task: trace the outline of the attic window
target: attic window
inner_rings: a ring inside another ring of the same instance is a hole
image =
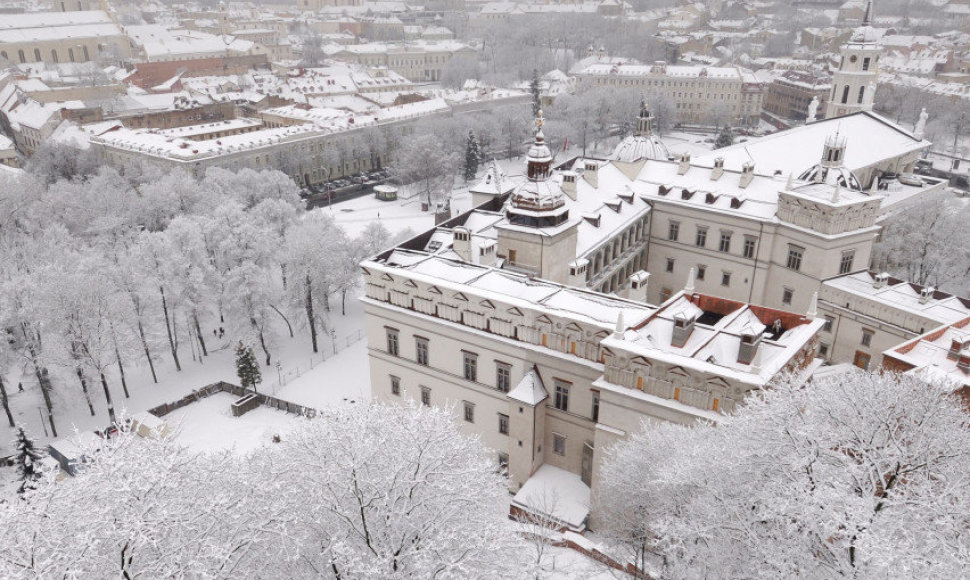
[[[621,194],[617,194],[619,198],[623,200],[625,202],[632,205],[633,203],[633,194],[631,193],[623,193]]]
[[[681,193],[682,199],[687,200],[691,199],[692,195],[693,196],[694,192],[691,191],[685,188],[684,188]]]
[[[609,202],[605,202],[605,205],[615,212],[620,214],[621,210],[621,202],[611,201]]]
[[[431,252],[435,252],[439,250],[442,246],[442,242],[438,240],[432,240],[427,247],[427,251]]]
[[[595,227],[600,227],[601,218],[599,214],[587,214],[582,216],[587,222],[591,224]]]
[[[744,201],[744,198],[740,197],[732,197],[730,204],[730,205],[732,209],[736,209],[740,208]]]
[[[662,185],[661,184],[658,188],[658,193],[660,196],[664,196],[668,194],[672,188],[667,187]]]
[[[708,204],[713,204],[717,200],[717,196],[715,194],[711,193],[707,193],[705,196],[705,203]]]

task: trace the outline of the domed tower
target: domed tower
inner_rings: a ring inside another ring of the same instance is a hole
[[[878,75],[878,62],[883,50],[878,41],[878,36],[872,25],[872,0],[869,0],[862,25],[854,31],[848,42],[841,49],[842,58],[838,71],[834,72],[832,94],[827,104],[825,116],[829,119],[861,111],[868,111],[872,110]]]
[[[553,155],[544,140],[542,111],[536,119],[535,139],[527,154],[527,180],[513,190],[505,207],[506,219],[495,225],[498,235],[498,256],[504,258],[504,266],[560,283],[566,283],[568,276],[568,264],[576,258],[576,220],[570,220],[569,210],[571,203],[559,180],[552,178]]]
[[[826,138],[820,162],[799,175],[797,179],[812,183],[826,183],[833,186],[837,185],[843,188],[858,191],[862,190],[861,183],[853,173],[844,164],[844,160],[846,148],[846,138],[837,133]]]
[[[637,118],[636,128],[633,135],[625,138],[616,146],[611,157],[615,161],[633,163],[643,160],[657,159],[666,160],[670,155],[666,146],[653,132],[653,118],[648,109],[646,103],[642,101],[639,114]]]
[[[558,182],[550,179],[553,159],[550,149],[545,143],[542,128],[544,120],[540,110],[536,122],[536,129],[534,141],[527,154],[527,180],[512,192],[507,209],[508,221],[513,224],[539,228],[556,226],[568,220],[568,208],[566,208],[566,196]]]

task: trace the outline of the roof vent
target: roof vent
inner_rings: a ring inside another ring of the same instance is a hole
[[[931,298],[932,298],[936,290],[932,287],[928,286],[921,289],[919,302],[922,304],[928,303]]]
[[[717,157],[714,161],[714,167],[713,167],[710,179],[713,181],[717,181],[723,174],[724,170],[724,157]]]
[[[678,174],[682,175],[686,174],[690,167],[691,156],[689,152],[684,152],[681,156],[678,168]]]
[[[746,188],[752,182],[754,175],[754,163],[750,162],[746,162],[742,167],[742,172],[739,183],[739,188]]]
[[[888,282],[889,278],[889,273],[883,272],[876,275],[873,286],[874,288],[879,289],[885,287]]]

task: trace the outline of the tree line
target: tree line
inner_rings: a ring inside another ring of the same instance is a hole
[[[0,321],[0,380],[19,364],[42,393],[50,429],[57,435],[55,407],[83,404],[94,417],[96,390],[102,391],[111,421],[115,418],[111,390],[120,387],[126,398],[129,394],[128,376],[132,365],[146,365],[156,383],[158,362],[167,358],[178,372],[188,359],[205,360],[214,344],[251,344],[264,365],[272,364],[276,337],[273,328],[285,328],[291,338],[300,327],[308,329],[312,351],[322,349],[320,335],[329,333],[334,298],[343,314],[348,292],[359,282],[358,262],[390,241],[388,231],[375,223],[354,239],[322,211],[306,212],[294,182],[279,171],[209,169],[201,180],[178,171],[162,174],[133,167],[122,174],[105,166],[62,177],[59,169],[3,178],[0,188]],[[0,381],[0,395],[6,409],[6,386]]]

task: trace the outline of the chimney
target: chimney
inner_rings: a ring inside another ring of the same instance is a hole
[[[618,315],[614,332],[613,337],[615,338],[622,339],[624,333],[626,328],[623,319],[623,313],[621,309]]]
[[[817,318],[818,314],[818,291],[813,293],[811,298],[809,307],[806,314],[806,318],[812,319]]]
[[[598,171],[599,165],[596,161],[586,160],[584,166],[583,178],[593,187],[598,189]]]
[[[879,289],[885,287],[887,283],[889,278],[889,273],[883,272],[876,275],[873,285],[874,288]]]
[[[752,182],[754,175],[754,163],[750,162],[746,162],[742,167],[742,172],[739,183],[739,188],[745,188]]]
[[[575,201],[577,198],[576,173],[572,171],[564,171],[562,174],[562,190],[570,199]]]
[[[674,317],[674,326],[672,332],[671,345],[680,348],[684,346],[692,333],[695,323],[695,319],[682,312],[678,312]]]
[[[920,304],[924,304],[928,303],[935,293],[935,288],[928,286],[921,289],[919,300]]]
[[[587,282],[586,275],[589,264],[588,260],[583,258],[579,258],[569,263],[569,275],[567,284],[574,287],[583,288],[587,287]]]
[[[649,273],[643,270],[638,270],[629,276],[629,285],[628,298],[632,300],[643,302],[647,302],[647,296],[648,282],[650,275]]]
[[[965,374],[970,374],[970,353],[964,353],[959,356],[957,363],[957,368]]]
[[[758,352],[761,340],[763,335],[746,326],[742,333],[739,349],[737,362],[741,364],[751,364]]]
[[[681,156],[678,169],[678,174],[682,175],[686,174],[690,167],[690,163],[691,157],[689,152],[684,152]]]
[[[477,263],[484,266],[494,266],[496,261],[496,251],[497,243],[493,240],[483,240],[477,249],[478,255],[478,259]]]
[[[947,354],[947,358],[955,360],[959,358],[960,354],[965,348],[966,344],[960,340],[956,338],[951,340],[951,346]]]
[[[724,157],[717,157],[714,161],[714,166],[712,170],[711,177],[710,179],[713,181],[717,181],[723,174],[724,170]]]
[[[458,226],[454,228],[453,235],[453,249],[464,262],[472,262],[471,249],[471,240],[470,231],[466,228]]]

